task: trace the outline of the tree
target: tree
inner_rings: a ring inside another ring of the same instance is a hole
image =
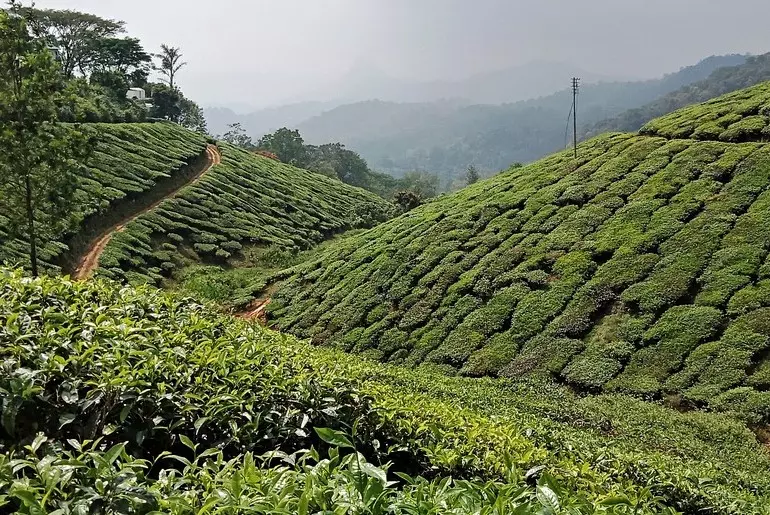
[[[92,66],[93,70],[91,77],[91,81],[102,85],[115,92],[117,97],[123,98],[128,87],[143,87],[147,82],[150,70],[151,57],[144,49],[138,39],[132,38],[105,38],[95,42]],[[114,90],[114,84],[122,84],[118,90]]]
[[[152,98],[153,104],[149,114],[153,118],[163,119],[177,123],[186,128],[202,133],[207,133],[207,128],[203,111],[198,104],[191,100],[187,99],[179,89],[173,89],[165,84],[154,83],[146,85],[148,92]]]
[[[417,207],[422,204],[423,200],[422,196],[417,192],[410,190],[403,190],[395,192],[393,199],[394,203],[400,208],[403,213],[407,212]]]
[[[309,155],[308,150],[299,131],[286,128],[281,128],[274,133],[265,135],[258,141],[257,145],[258,149],[268,151],[277,155],[282,162],[290,164],[297,167],[306,168],[309,163]]]
[[[180,110],[178,123],[182,126],[189,129],[202,134],[208,134],[207,125],[203,111],[199,105],[193,101],[186,98],[182,97],[179,104]]]
[[[100,86],[111,96],[115,99],[123,100],[130,85],[127,77],[120,72],[108,70],[99,70],[92,72],[90,80],[91,84]]]
[[[422,199],[435,197],[438,191],[439,179],[437,175],[424,172],[419,172],[415,171],[406,173],[402,178],[398,180],[400,188],[404,190],[410,190],[419,194]]]
[[[150,112],[151,117],[177,122],[181,116],[181,102],[183,95],[179,90],[171,88],[165,84],[160,84],[156,83],[147,85],[153,102],[153,106]]]
[[[18,13],[23,15],[29,19],[29,27],[36,36],[44,38],[47,44],[57,48],[60,54],[62,70],[65,79],[71,79],[76,70],[85,76],[91,68],[100,41],[106,38],[112,38],[124,32],[124,22],[106,19],[90,14],[69,10],[40,9],[20,7]]]
[[[175,80],[177,73],[188,63],[180,61],[183,56],[179,47],[171,47],[162,43],[161,48],[161,53],[155,55],[160,61],[160,65],[156,69],[165,77],[164,82],[168,84],[170,88],[175,89],[176,82]]]
[[[320,173],[337,178],[347,184],[362,187],[368,186],[371,178],[371,172],[366,161],[357,153],[347,149],[341,143],[334,143],[317,146],[306,146],[307,160],[307,168]]]
[[[480,177],[479,173],[475,166],[471,165],[467,167],[466,176],[466,185],[470,185],[474,184],[479,181]]]
[[[4,150],[0,155],[0,208],[7,217],[20,222],[12,225],[16,234],[28,240],[31,271],[35,277],[39,274],[37,240],[49,238],[71,225],[78,173],[91,147],[91,141],[78,129],[57,123],[57,101],[64,90],[64,82],[58,66],[43,40],[32,38],[23,15],[30,15],[20,4],[12,0],[8,11],[0,11],[0,147]]]
[[[222,136],[219,139],[238,147],[250,150],[256,149],[256,145],[254,144],[253,140],[246,132],[240,123],[234,123],[229,125],[228,126],[228,131]]]

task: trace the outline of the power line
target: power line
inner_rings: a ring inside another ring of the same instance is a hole
[[[572,79],[573,101],[572,111],[573,113],[573,127],[574,149],[574,155],[577,160],[578,155],[578,151],[577,146],[578,142],[577,137],[577,99],[579,91],[580,83],[581,78],[573,77]]]
[[[572,118],[574,105],[571,102],[570,106],[570,110],[566,121],[565,127],[564,138],[564,149],[568,148],[568,135],[570,123]]]

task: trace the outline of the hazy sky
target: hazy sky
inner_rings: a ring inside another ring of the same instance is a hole
[[[655,77],[710,55],[738,52],[762,53],[770,51],[770,31],[766,30],[770,12],[770,0],[335,0],[37,0],[37,7],[75,9],[126,21],[129,35],[140,38],[151,51],[162,43],[181,46],[189,65],[180,75],[180,84],[187,95],[205,105],[243,103],[269,106],[341,79],[353,66],[372,67],[392,76],[407,79],[459,78],[476,72],[541,60],[569,62],[596,73],[628,77]]]

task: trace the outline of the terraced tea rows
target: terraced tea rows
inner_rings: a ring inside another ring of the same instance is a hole
[[[705,103],[687,107],[651,122],[641,129],[641,134],[656,135],[672,138],[689,138],[703,140],[716,140],[730,142],[757,141],[770,141],[770,82],[762,84],[726,95]]]
[[[89,160],[76,195],[76,210],[73,214],[75,234],[57,234],[40,249],[40,256],[46,269],[57,272],[62,266],[69,271],[74,265],[74,260],[87,244],[89,238],[112,220],[119,219],[126,207],[149,192],[171,187],[185,176],[205,154],[207,139],[175,124],[88,124],[83,126],[84,130],[93,134],[97,141],[96,147]],[[27,263],[28,245],[26,241],[8,236],[12,222],[0,213],[0,262]]]
[[[674,395],[685,403],[738,413],[750,421],[770,421],[770,281],[770,148],[755,131],[733,139],[730,130],[770,108],[768,83],[652,122],[643,132],[667,136],[608,134],[581,145],[578,161],[565,152],[520,169],[515,169],[429,204],[329,249],[317,260],[287,271],[268,311],[278,328],[324,344],[411,366],[424,365],[466,375],[546,375],[588,391],[624,392],[651,398]],[[745,141],[741,143],[678,138],[692,135],[703,119],[730,117],[722,139]]]
[[[289,337],[223,316],[188,299],[174,297],[151,288],[136,289],[102,281],[73,282],[60,278],[26,279],[19,273],[0,268],[0,511],[11,513],[205,513],[363,513],[397,515],[420,513],[556,513],[566,511],[583,514],[702,513],[765,513],[770,497],[770,459],[749,431],[722,415],[678,412],[618,395],[582,399],[554,385],[469,380],[384,366],[333,351],[317,350]]]
[[[223,143],[220,147],[222,161],[197,182],[130,223],[111,240],[100,260],[101,273],[108,277],[135,282],[159,282],[173,271],[192,263],[211,263],[225,265],[238,258],[243,248],[251,246],[272,246],[288,249],[306,249],[337,233],[354,228],[369,227],[391,216],[392,205],[378,196],[310,171],[295,168]]]

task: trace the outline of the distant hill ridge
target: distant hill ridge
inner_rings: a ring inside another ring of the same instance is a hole
[[[439,174],[446,188],[472,164],[489,173],[497,172],[515,162],[530,162],[564,147],[567,117],[571,102],[571,92],[566,88],[570,75],[564,75],[564,88],[559,92],[519,102],[500,105],[469,105],[453,100],[411,104],[375,101],[344,105],[301,123],[297,127],[309,142],[339,141],[361,154],[373,168],[398,175],[413,170],[423,170]],[[589,127],[609,117],[615,116],[631,108],[639,107],[691,83],[704,79],[718,68],[745,64],[746,55],[711,56],[697,64],[658,79],[633,82],[605,82],[584,85],[579,96],[580,127]]]
[[[740,89],[749,87],[766,80],[770,80],[770,54],[752,56],[747,59],[746,63],[733,66],[720,67],[705,79],[685,86],[662,97],[647,105],[627,111],[615,117],[600,122],[589,131],[587,135],[595,135],[610,131],[635,131],[651,120],[683,107],[705,101]]]
[[[254,138],[284,126],[298,128],[309,143],[341,142],[364,157],[373,169],[388,172],[398,176],[408,171],[423,170],[439,174],[446,188],[468,165],[473,164],[489,173],[505,168],[514,162],[528,162],[560,149],[564,144],[564,129],[572,95],[565,89],[570,77],[580,72],[562,64],[561,84],[551,81],[551,85],[519,94],[510,89],[510,95],[491,98],[476,98],[463,91],[443,91],[427,101],[395,102],[372,91],[370,100],[340,105],[334,102],[306,102],[266,109],[243,115],[221,109],[206,109],[209,128],[215,133],[224,134],[228,123],[239,122]],[[728,55],[710,57],[661,78],[634,82],[591,82],[590,73],[581,94],[581,126],[588,127],[631,108],[639,107],[683,86],[704,79],[719,68],[743,64],[747,56]],[[517,79],[518,83],[537,84],[537,75],[524,74]],[[508,102],[530,97],[540,97],[504,105],[484,104],[479,102]]]

